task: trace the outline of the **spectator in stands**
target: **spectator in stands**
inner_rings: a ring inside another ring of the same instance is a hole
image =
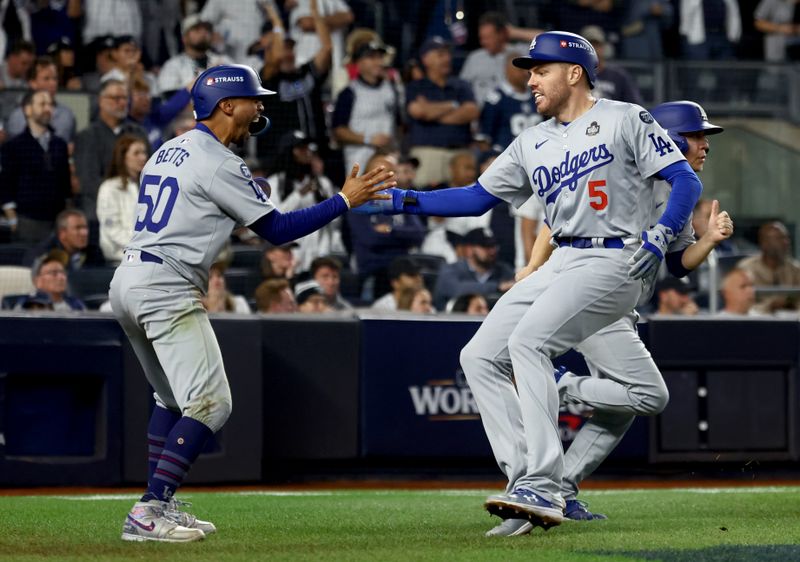
[[[207,311],[216,313],[227,312],[242,314],[250,314],[251,310],[246,300],[243,296],[231,294],[227,289],[224,275],[226,268],[222,262],[213,263],[209,270],[208,290],[206,294],[202,299],[202,302]]]
[[[739,42],[742,32],[742,24],[738,0],[722,0],[711,2],[704,2],[700,0],[679,0],[680,21],[679,32],[681,36],[683,56],[690,60],[727,60],[735,58],[735,44]]]
[[[800,10],[797,0],[761,0],[758,4],[753,15],[755,28],[764,34],[764,57],[767,62],[774,62],[795,61],[800,60]]]
[[[67,256],[66,269],[71,272],[86,266],[102,266],[106,264],[100,248],[89,243],[89,229],[86,217],[81,211],[74,209],[67,209],[58,214],[55,221],[55,232],[37,246],[30,250],[26,255],[23,263],[29,267],[36,258],[55,249],[64,252]]]
[[[58,311],[77,311],[86,310],[85,304],[79,299],[67,294],[68,280],[67,272],[64,265],[66,257],[62,251],[54,250],[37,258],[32,267],[33,283],[36,290],[34,294],[23,297],[15,304],[14,309],[44,309]]]
[[[324,172],[324,164],[316,153],[317,147],[301,130],[287,132],[281,140],[278,159],[275,165],[276,172],[267,179],[272,189],[270,199],[282,213],[310,207],[334,195],[336,188]],[[343,252],[344,248],[341,238],[341,219],[337,219],[324,227],[296,241],[298,245],[295,255],[297,261],[296,272],[303,272],[308,270],[313,259],[322,255]]]
[[[295,276],[296,260],[293,251],[297,246],[297,242],[291,242],[280,246],[268,245],[264,251],[261,264],[261,271],[264,279],[269,279],[276,278],[290,280]]]
[[[419,314],[435,314],[435,310],[432,303],[432,297],[430,291],[424,287],[409,287],[402,289],[397,299],[397,310],[402,311],[407,311]]]
[[[598,59],[598,71],[592,95],[598,98],[603,98],[642,105],[643,103],[642,97],[633,79],[625,69],[607,61],[609,47],[603,29],[595,25],[583,27],[580,34],[589,41],[595,49]]]
[[[234,63],[228,56],[217,54],[211,50],[212,44],[213,24],[196,14],[192,14],[183,19],[181,26],[183,46],[183,52],[168,59],[164,64],[159,74],[157,87],[160,94],[167,95],[182,89],[190,89],[197,75],[207,68],[223,64],[229,64]]]
[[[350,310],[354,307],[344,299],[340,293],[341,273],[342,266],[338,259],[325,256],[321,256],[312,261],[310,271],[311,277],[321,288],[324,296],[329,307],[334,310]]]
[[[296,0],[295,5],[289,14],[289,34],[296,42],[295,51],[298,67],[313,59],[321,47],[321,43],[317,35],[311,6],[316,2],[318,10],[330,32],[331,44],[333,90],[336,94],[346,85],[348,80],[344,68],[345,44],[345,35],[348,28],[353,23],[354,17],[350,8],[345,0]]]
[[[392,291],[377,299],[372,305],[372,310],[390,311],[394,311],[398,309],[398,301],[401,294],[404,289],[422,289],[424,285],[420,267],[412,258],[406,257],[398,257],[393,260],[389,266],[388,273]]]
[[[179,53],[179,41],[175,30],[181,24],[183,0],[140,0],[140,5],[143,21],[148,23],[143,28],[141,42],[146,68],[161,67],[165,60]]]
[[[70,108],[57,102],[58,79],[56,66],[51,58],[43,56],[37,58],[29,70],[28,79],[28,87],[32,90],[43,90],[48,92],[53,103],[52,116],[49,126],[53,129],[54,134],[60,137],[68,143],[72,142],[75,135],[76,122],[74,114]],[[5,133],[9,139],[22,133],[28,125],[26,117],[20,105],[9,115],[5,125]]]
[[[96,94],[100,89],[102,81],[101,78],[109,73],[114,68],[115,62],[113,56],[115,41],[113,36],[109,35],[96,38],[88,44],[88,50],[94,54],[94,65],[87,70],[85,70],[81,76],[82,87],[87,91]]]
[[[698,306],[691,295],[691,288],[686,281],[669,275],[657,283],[655,292],[657,300],[657,308],[656,313],[660,315],[679,315],[692,316],[697,314],[699,310]]]
[[[261,31],[264,24],[268,19],[265,6],[271,3],[267,1],[241,0],[207,0],[200,14],[201,20],[214,23],[219,39],[217,43],[217,51],[222,52],[236,63],[243,63],[247,55],[247,50],[261,35]]]
[[[322,289],[318,283],[312,279],[298,282],[294,289],[294,294],[298,309],[298,312],[305,313],[326,313],[332,310],[327,301]]]
[[[500,81],[495,89],[488,92],[480,115],[480,133],[489,137],[492,148],[499,152],[503,151],[522,131],[541,122],[542,118],[537,112],[527,83],[529,75],[527,71],[514,66],[512,62],[518,55],[513,53],[506,56],[503,62],[504,76]]]
[[[387,269],[395,258],[406,255],[414,248],[419,247],[425,237],[426,227],[418,215],[366,215],[350,213],[347,218],[350,232],[350,238],[362,286],[368,290],[364,300],[381,297],[391,289]],[[366,164],[364,171],[367,172],[379,166],[384,166],[387,171],[394,171],[398,161],[394,156],[377,153]],[[371,286],[372,292],[368,294]]]
[[[483,294],[477,293],[460,294],[448,303],[447,311],[455,313],[462,313],[470,315],[488,315],[489,309],[487,301]]]
[[[701,198],[695,205],[692,216],[692,226],[694,230],[696,239],[700,239],[707,232],[708,228],[709,218],[711,213],[712,203],[712,199]],[[735,242],[730,239],[720,241],[714,250],[718,256],[729,256],[739,254],[740,252]]]
[[[140,174],[148,158],[146,142],[139,137],[125,134],[117,139],[106,180],[99,186],[97,200],[97,216],[99,224],[99,236],[100,246],[107,263],[116,265],[121,262],[124,248],[132,237],[136,220],[136,210],[139,192]]]
[[[510,265],[497,261],[498,245],[492,233],[488,229],[478,228],[467,233],[464,240],[467,249],[465,257],[454,263],[443,266],[439,272],[434,292],[434,302],[438,310],[442,310],[450,299],[465,293],[479,293],[485,296],[495,295],[506,292],[514,284],[514,271]]]
[[[182,113],[193,122],[187,130],[193,128],[195,124],[192,116],[185,110],[189,109],[191,84],[186,88],[178,90],[162,102],[160,96],[154,100],[151,87],[146,81],[136,78],[131,86],[131,97],[129,115],[131,120],[142,127],[147,133],[147,138],[151,148],[154,152],[166,140],[172,138],[168,129],[171,123],[175,126],[180,125],[175,121]]]
[[[147,132],[128,118],[128,107],[129,91],[127,85],[123,82],[111,79],[102,84],[99,96],[99,113],[96,119],[76,136],[74,157],[77,175],[79,179],[81,208],[90,220],[96,221],[97,191],[110,166],[117,138],[123,134],[131,134],[147,140]]]
[[[7,0],[0,3],[0,42],[0,56],[5,56],[10,48],[17,40],[32,41],[31,30],[30,17],[25,5],[28,2]]]
[[[152,73],[145,71],[144,67],[141,61],[142,52],[138,42],[133,36],[127,35],[114,37],[114,47],[111,52],[111,56],[114,62],[114,68],[101,77],[101,82],[111,78],[120,80],[126,83],[130,89],[136,81],[145,82],[154,91],[157,87],[156,77]]]
[[[138,42],[141,38],[142,22],[139,0],[82,0],[80,9],[76,10],[75,17],[83,17],[83,41],[87,44],[99,37],[129,35],[134,37]]]
[[[344,158],[344,173],[348,174],[356,162],[363,166],[378,149],[384,149],[397,144],[397,132],[400,121],[401,98],[398,88],[386,75],[384,64],[384,57],[387,51],[386,46],[379,42],[373,41],[359,45],[351,56],[358,69],[358,76],[337,97],[332,123],[334,137],[343,148]]]
[[[36,0],[38,1],[21,3],[30,15],[32,42],[36,45],[37,55],[47,54],[53,57],[53,53],[49,52],[49,47],[58,42],[65,40],[74,46],[78,37],[77,30],[77,19],[80,14],[80,2],[76,0],[69,1],[59,0]]]
[[[75,51],[71,40],[67,37],[63,37],[47,46],[46,55],[50,57],[54,62],[56,66],[57,74],[58,89],[75,91],[83,88],[81,79],[78,75],[76,67]]]
[[[761,252],[740,261],[736,266],[751,273],[756,287],[784,286],[789,287],[800,287],[800,262],[792,258],[790,237],[786,227],[782,222],[774,221],[763,224],[758,230],[758,241]],[[758,296],[755,308],[756,312],[769,314],[784,310],[800,310],[800,299],[795,295]]]
[[[727,273],[723,279],[721,291],[725,305],[720,314],[727,316],[734,316],[751,315],[755,312],[753,308],[755,304],[755,288],[752,274],[747,270],[740,268],[735,268]]]
[[[22,106],[27,123],[25,130],[0,147],[0,205],[18,241],[34,244],[41,242],[52,230],[57,215],[64,210],[71,193],[68,146],[64,140],[54,134],[50,126],[53,110],[52,99],[49,92],[44,90],[32,90],[26,93],[22,101]]]
[[[511,55],[519,56],[522,50],[512,47],[509,42],[508,20],[504,15],[498,12],[486,12],[479,17],[478,24],[478,35],[481,48],[472,51],[467,57],[461,70],[459,77],[472,85],[475,99],[479,106],[483,105],[489,94],[501,86],[507,77],[506,64],[507,58]],[[534,34],[527,38],[528,43],[533,39]]]
[[[23,89],[27,88],[28,73],[36,57],[35,46],[30,41],[20,40],[15,43],[6,56],[4,62],[0,67],[0,88],[5,89]]]
[[[297,312],[297,304],[293,293],[290,287],[288,280],[281,278],[272,278],[264,281],[255,289],[255,298],[258,312],[275,314],[284,313],[292,313]]]
[[[621,39],[621,59],[626,60],[641,60],[656,61],[664,58],[664,51],[662,43],[663,33],[671,28],[674,19],[675,9],[671,0],[625,0],[623,21],[620,29]]]
[[[326,80],[331,67],[331,39],[325,19],[312,9],[321,46],[312,60],[302,65],[297,64],[295,54],[295,41],[289,38],[279,41],[282,30],[272,29],[276,36],[271,48],[265,52],[265,64],[261,71],[261,75],[264,87],[278,93],[263,100],[265,109],[264,114],[269,115],[272,122],[272,128],[269,134],[258,137],[259,153],[268,169],[274,165],[274,158],[278,151],[278,145],[283,135],[294,130],[300,130],[321,148],[324,156],[328,142],[322,98],[322,86]]]
[[[450,160],[457,151],[468,146],[471,140],[470,123],[479,117],[479,110],[469,83],[451,76],[452,60],[450,45],[440,37],[435,36],[425,41],[420,49],[420,56],[425,70],[426,78],[406,85],[406,107],[409,117],[408,143],[411,148],[411,155],[419,159],[420,167],[417,172],[418,187],[432,186],[446,182]]]

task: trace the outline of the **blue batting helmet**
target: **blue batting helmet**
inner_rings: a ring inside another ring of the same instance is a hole
[[[230,98],[262,98],[276,93],[263,87],[256,72],[248,66],[242,65],[220,65],[209,68],[198,76],[191,90],[195,119],[199,121],[210,118],[220,101]],[[250,124],[250,134],[255,135],[263,134],[269,127],[270,121],[266,116],[260,115],[258,121]]]
[[[724,129],[709,122],[705,111],[699,104],[689,101],[676,101],[660,104],[651,111],[653,117],[676,144],[682,153],[687,153],[689,146],[684,134],[691,133],[703,132],[707,135],[722,133]]]
[[[592,89],[596,80],[598,61],[597,55],[591,43],[582,36],[568,32],[554,31],[540,34],[533,39],[530,45],[529,56],[518,57],[513,60],[513,64],[519,68],[530,70],[534,65],[551,62],[562,62],[580,65],[584,70]]]

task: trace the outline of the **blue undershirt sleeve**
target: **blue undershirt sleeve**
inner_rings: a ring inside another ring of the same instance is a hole
[[[682,230],[687,221],[691,218],[692,212],[702,191],[702,183],[686,161],[681,161],[672,164],[660,170],[655,176],[666,181],[671,185],[671,193],[664,212],[658,222],[671,229],[676,234]]]
[[[261,217],[248,227],[254,232],[274,245],[281,245],[309,234],[326,225],[339,216],[346,212],[348,208],[342,197],[336,195],[314,206],[286,213],[281,213],[276,209]]]
[[[486,191],[479,182],[470,186],[449,188],[432,191],[396,190],[392,196],[402,198],[402,207],[404,213],[434,216],[450,217],[467,216],[480,216],[501,202],[502,200]]]

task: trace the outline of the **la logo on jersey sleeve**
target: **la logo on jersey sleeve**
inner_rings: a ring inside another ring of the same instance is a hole
[[[252,190],[257,200],[263,203],[267,203],[268,197],[262,188],[261,184],[252,178],[252,174],[246,164],[243,161],[240,166],[240,170],[242,174],[247,181],[247,183]],[[264,181],[267,186],[270,185]]]

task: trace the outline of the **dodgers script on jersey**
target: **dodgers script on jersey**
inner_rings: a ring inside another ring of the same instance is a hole
[[[522,132],[480,177],[479,182],[490,193],[518,207],[533,195],[540,197],[553,237],[587,237],[620,238],[637,237],[648,227],[653,205],[654,173],[684,158],[665,132],[646,110],[636,105],[600,99],[591,109],[566,126],[552,118]]]
[[[206,291],[209,269],[237,225],[248,226],[275,208],[261,188],[253,179],[244,161],[208,133],[198,129],[193,129],[161,146],[150,158],[142,171],[135,230],[127,250],[143,250],[159,257],[181,275],[202,290]]]

